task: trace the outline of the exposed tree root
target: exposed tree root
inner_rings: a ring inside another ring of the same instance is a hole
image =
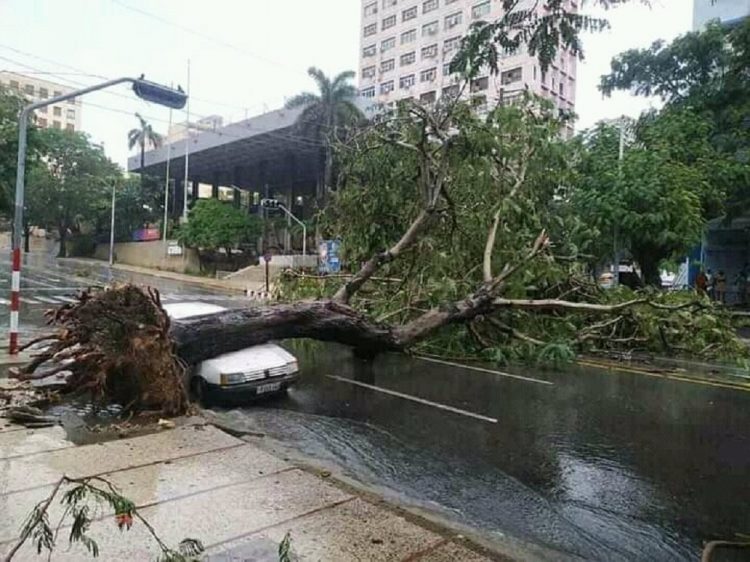
[[[159,293],[152,289],[145,290],[132,285],[123,285],[107,289],[86,291],[80,294],[77,303],[66,305],[48,313],[48,322],[57,328],[56,334],[37,341],[49,340],[53,342],[14,375],[21,380],[46,378],[69,370],[65,390],[78,393],[88,393],[94,401],[118,403],[138,411],[156,410],[166,415],[179,415],[187,409],[188,399],[183,380],[184,367],[174,353],[169,333],[170,322],[160,303]]]

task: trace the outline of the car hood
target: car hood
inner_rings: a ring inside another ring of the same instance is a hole
[[[297,360],[294,356],[276,344],[264,344],[229,353],[204,361],[202,365],[203,369],[210,370],[225,374],[236,373],[245,373],[259,370],[263,370],[285,365],[290,362]]]

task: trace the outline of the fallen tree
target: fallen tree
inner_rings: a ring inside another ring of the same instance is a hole
[[[733,352],[732,334],[711,318],[712,307],[699,299],[669,305],[657,294],[604,293],[583,276],[575,235],[587,227],[566,213],[565,187],[570,178],[571,147],[557,134],[563,123],[546,103],[530,98],[516,106],[495,108],[485,119],[475,115],[467,104],[453,100],[431,109],[411,101],[362,130],[342,148],[342,189],[335,195],[323,226],[333,235],[342,237],[348,263],[363,263],[352,275],[325,280],[294,278],[282,289],[287,302],[236,310],[171,323],[162,308],[158,292],[127,285],[82,294],[79,301],[51,313],[50,322],[58,328],[47,348],[16,374],[23,379],[47,377],[66,371],[66,389],[91,393],[97,400],[120,403],[129,409],[175,415],[185,411],[189,402],[182,377],[185,367],[217,355],[274,340],[305,338],[348,344],[363,358],[387,351],[424,350],[423,345],[470,340],[473,347],[495,360],[518,344],[540,357],[566,356],[597,346],[626,349],[650,342],[669,352],[682,350],[697,333],[709,337],[690,342],[688,346]],[[311,292],[297,291],[296,283],[326,284]]]

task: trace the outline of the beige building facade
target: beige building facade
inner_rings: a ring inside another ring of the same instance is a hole
[[[359,88],[361,96],[374,102],[387,104],[408,98],[431,102],[459,90],[457,77],[449,72],[449,64],[460,46],[461,40],[474,22],[496,20],[503,15],[502,0],[361,0]],[[560,109],[572,111],[575,105],[576,71],[577,59],[562,49],[551,67],[543,74],[536,59],[521,48],[519,52],[501,59],[497,76],[487,73],[473,81],[464,91],[473,98],[479,108],[518,96],[526,89],[550,100]],[[577,10],[577,1],[568,1],[568,9]]]
[[[34,102],[68,93],[73,90],[73,88],[35,77],[7,71],[0,71],[0,85],[10,90],[24,95],[30,102]],[[55,128],[73,131],[80,131],[82,122],[81,116],[82,106],[80,99],[72,99],[57,104],[37,109],[35,113],[37,127],[45,128]]]

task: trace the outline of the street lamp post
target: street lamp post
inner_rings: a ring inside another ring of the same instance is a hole
[[[18,354],[18,327],[20,296],[21,245],[25,189],[25,167],[27,143],[27,132],[29,116],[36,109],[71,99],[122,83],[131,83],[135,93],[139,98],[177,109],[183,108],[188,97],[180,90],[174,90],[142,78],[121,77],[55,97],[32,103],[24,107],[20,113],[19,125],[16,186],[12,238],[11,310],[10,315],[10,332],[9,353]]]
[[[261,207],[268,209],[274,209],[276,208],[281,210],[290,218],[300,225],[303,231],[302,247],[303,259],[303,265],[307,255],[306,248],[306,241],[307,237],[306,230],[306,225],[290,211],[279,201],[276,199],[261,199]]]

